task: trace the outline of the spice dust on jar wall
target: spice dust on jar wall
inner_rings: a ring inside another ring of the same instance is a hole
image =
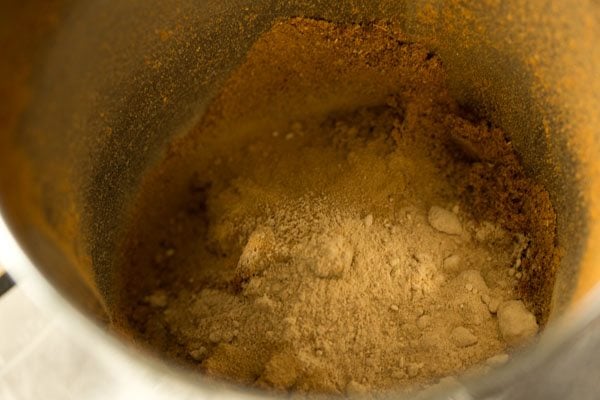
[[[444,68],[437,56],[418,44],[408,42],[395,26],[381,22],[364,25],[339,26],[323,21],[293,19],[277,23],[254,44],[243,64],[233,73],[200,122],[189,134],[172,142],[164,158],[147,175],[133,210],[127,242],[122,245],[120,311],[113,317],[116,329],[131,336],[135,341],[201,372],[261,388],[316,393],[356,393],[428,385],[473,367],[484,368],[504,362],[511,350],[531,340],[546,321],[555,269],[560,257],[555,242],[555,216],[547,192],[525,174],[507,135],[461,108],[447,91]]]

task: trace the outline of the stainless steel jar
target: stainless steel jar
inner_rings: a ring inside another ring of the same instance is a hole
[[[190,378],[185,372],[160,365],[103,332],[110,319],[115,247],[121,238],[127,207],[145,169],[158,158],[169,140],[195,122],[230,71],[240,62],[255,39],[278,19],[294,16],[316,17],[341,22],[361,22],[379,18],[399,22],[412,40],[423,42],[439,55],[449,71],[451,87],[458,99],[509,133],[529,173],[547,186],[558,214],[558,237],[565,254],[553,290],[551,324],[540,341],[507,367],[459,386],[461,395],[481,398],[511,394],[511,398],[557,395],[588,362],[592,349],[600,350],[600,336],[591,328],[600,310],[596,285],[600,279],[600,141],[600,5],[597,1],[399,0],[289,0],[279,1],[221,0],[160,0],[107,2],[96,0],[27,1],[0,4],[0,99],[0,197],[6,254],[19,254],[20,249],[67,302],[56,302],[60,307],[75,306],[71,319],[108,354],[121,357],[153,374],[167,374],[196,394],[218,389],[219,395],[250,396],[249,392],[223,385],[215,389],[207,379]]]

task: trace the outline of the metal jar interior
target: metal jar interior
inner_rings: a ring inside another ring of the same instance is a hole
[[[223,0],[219,1],[161,0],[104,2],[99,0],[50,2],[33,0],[0,4],[0,42],[4,53],[0,63],[0,196],[3,215],[25,251],[50,282],[80,310],[100,323],[109,321],[113,298],[114,250],[121,239],[128,206],[144,172],[158,159],[173,136],[183,134],[196,122],[229,73],[240,63],[255,39],[279,19],[301,15],[349,24],[381,19],[399,22],[411,39],[425,44],[440,56],[450,75],[450,86],[461,103],[505,130],[511,137],[528,172],[547,187],[558,216],[558,238],[564,254],[552,296],[552,319],[564,314],[592,292],[600,277],[600,248],[594,245],[600,238],[600,110],[600,4],[593,1],[487,1],[299,0]],[[582,312],[592,315],[599,307],[587,304]]]

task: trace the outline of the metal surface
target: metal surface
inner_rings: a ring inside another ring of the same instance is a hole
[[[0,197],[4,217],[35,267],[79,310],[101,322],[108,320],[113,297],[114,252],[126,221],[128,204],[144,171],[160,156],[170,138],[183,132],[196,121],[229,72],[240,62],[253,41],[279,18],[302,15],[344,22],[359,22],[383,17],[400,23],[412,39],[426,43],[440,55],[450,74],[450,84],[459,99],[509,133],[529,172],[547,186],[559,216],[559,241],[565,252],[553,294],[554,317],[562,315],[575,298],[589,296],[598,277],[600,250],[591,244],[600,239],[597,215],[600,180],[600,133],[599,128],[600,48],[595,39],[600,33],[600,7],[596,2],[496,1],[279,1],[120,1],[109,4],[101,1],[29,1],[0,4],[0,42],[5,55],[0,62],[0,94],[5,101],[0,110]],[[563,318],[563,326],[547,346],[534,346],[520,364],[506,369],[507,381],[494,374],[468,385],[484,385],[488,394],[529,373],[542,379],[551,372],[533,368],[574,337],[599,310],[598,302],[582,303]],[[124,350],[94,328],[86,331],[117,351]]]

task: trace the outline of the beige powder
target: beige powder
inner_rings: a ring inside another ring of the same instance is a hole
[[[446,91],[443,69],[437,58],[418,45],[405,43],[400,33],[388,25],[338,27],[325,22],[295,20],[279,23],[259,40],[223,89],[196,130],[173,144],[164,162],[149,176],[136,209],[129,242],[124,246],[122,328],[144,343],[206,373],[254,386],[304,392],[353,393],[429,384],[473,366],[504,362],[507,349],[531,340],[544,316],[546,301],[523,290],[551,275],[553,265],[544,265],[545,275],[527,266],[554,259],[554,215],[544,190],[526,178],[504,133],[462,112]],[[498,202],[507,188],[511,202]],[[538,211],[522,215],[535,204]]]
[[[248,384],[306,391],[340,392],[353,381],[371,389],[392,387],[400,383],[424,382],[462,370],[506,349],[490,304],[515,298],[516,277],[507,274],[520,255],[522,236],[511,234],[491,223],[477,223],[459,210],[458,200],[435,203],[441,197],[455,195],[456,191],[437,170],[426,154],[410,153],[388,143],[385,136],[356,140],[338,119],[338,133],[329,139],[344,146],[313,145],[316,133],[302,133],[295,144],[281,136],[256,146],[256,151],[246,154],[248,164],[258,168],[239,172],[234,184],[209,196],[208,210],[218,209],[211,220],[208,237],[212,247],[222,254],[231,254],[232,267],[211,284],[227,288],[221,291],[199,285],[197,290],[171,294],[167,305],[157,293],[147,299],[155,307],[165,307],[164,320],[169,330],[176,333],[191,355],[211,374],[235,379]],[[370,165],[369,183],[387,195],[366,204],[345,204],[363,186],[355,183],[366,165]],[[432,191],[407,188],[407,182],[429,181]],[[304,196],[291,196],[284,186],[301,184]],[[326,172],[330,175],[320,191],[313,190]],[[295,169],[297,182],[285,182]],[[240,368],[239,359],[247,360],[250,365]],[[361,117],[377,118],[365,110]]]

